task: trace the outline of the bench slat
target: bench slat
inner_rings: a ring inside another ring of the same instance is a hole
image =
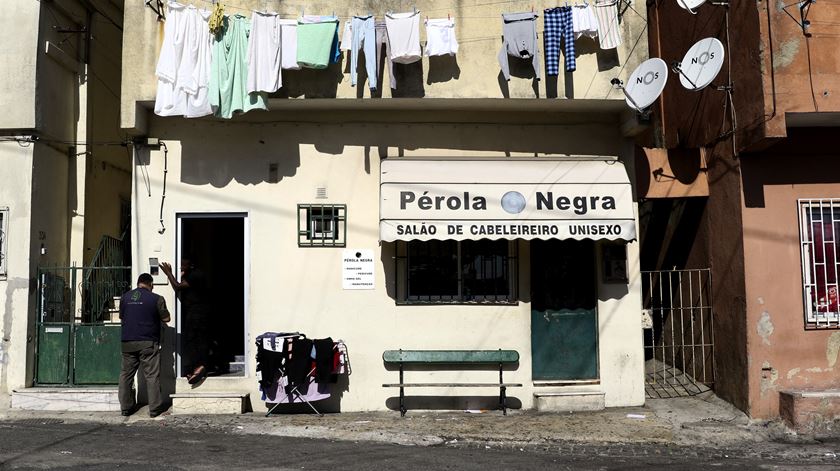
[[[399,383],[395,384],[383,384],[383,387],[498,387],[522,387],[522,384],[518,383],[445,383]]]
[[[448,364],[471,363],[475,364],[500,363],[516,363],[519,359],[519,355],[517,351],[513,350],[388,350],[383,353],[383,360],[388,363],[427,363]]]

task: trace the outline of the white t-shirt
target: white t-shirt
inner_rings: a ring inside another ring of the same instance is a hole
[[[398,13],[386,14],[385,18],[386,26],[390,48],[390,57],[392,62],[405,64],[409,64],[420,60],[422,54],[421,49],[419,32],[420,12]]]
[[[281,29],[280,20],[277,14],[262,13],[254,11],[252,15],[251,26],[248,47],[248,70],[247,89],[248,93],[257,92],[263,92],[272,93],[276,91],[282,86],[281,67]]]

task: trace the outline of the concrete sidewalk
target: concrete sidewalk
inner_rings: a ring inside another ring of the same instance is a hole
[[[840,456],[840,441],[831,438],[801,436],[789,430],[780,422],[751,421],[740,411],[708,392],[697,396],[686,398],[648,400],[645,407],[612,409],[595,412],[543,413],[528,411],[511,411],[507,417],[495,410],[479,413],[410,411],[404,419],[396,412],[376,412],[331,414],[321,417],[307,414],[265,415],[260,411],[243,415],[190,416],[166,415],[150,420],[146,407],[127,419],[115,413],[25,411],[8,409],[0,410],[0,421],[92,422],[109,424],[148,425],[189,429],[197,433],[201,431],[354,441],[366,441],[421,446],[445,445],[525,448],[588,447],[658,445],[689,453],[697,448],[774,455]]]

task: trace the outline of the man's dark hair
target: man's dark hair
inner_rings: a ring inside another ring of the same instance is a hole
[[[137,281],[138,285],[141,284],[152,285],[153,283],[153,278],[150,274],[146,273],[144,273],[139,276]]]

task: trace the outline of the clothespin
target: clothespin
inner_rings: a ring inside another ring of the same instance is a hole
[[[447,13],[448,20],[452,21],[451,20],[451,16],[450,13]]]

